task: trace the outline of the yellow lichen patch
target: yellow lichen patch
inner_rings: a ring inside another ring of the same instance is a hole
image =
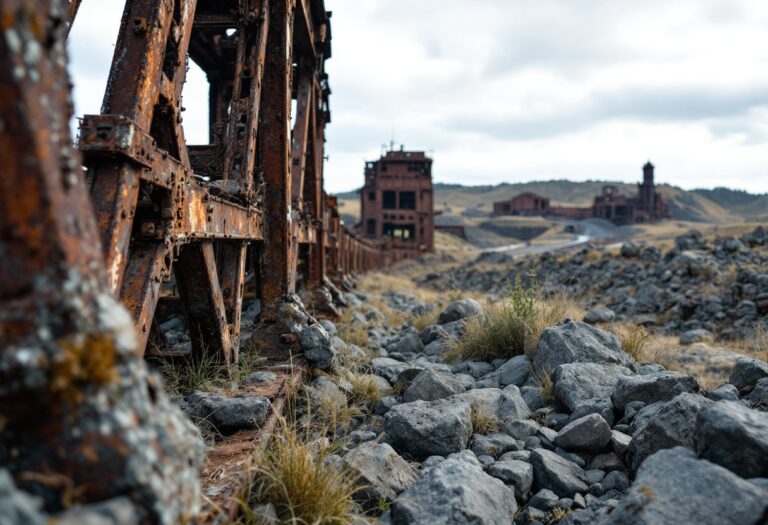
[[[656,499],[656,495],[654,491],[650,487],[643,485],[637,488],[638,492],[647,498],[648,500],[653,501]]]
[[[92,334],[87,336],[81,341],[68,340],[60,342],[61,352],[53,362],[50,389],[63,397],[66,401],[77,402],[82,400],[82,388],[88,384],[101,385],[111,382],[117,378],[117,374],[115,366],[116,350],[113,339],[105,334]]]

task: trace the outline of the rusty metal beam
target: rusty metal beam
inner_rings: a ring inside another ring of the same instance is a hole
[[[290,118],[291,96],[292,40],[291,32],[293,13],[290,0],[271,0],[270,5],[270,29],[267,39],[267,54],[264,78],[262,120],[262,154],[265,184],[266,221],[265,226],[265,242],[261,251],[262,291],[265,318],[275,320],[278,306],[295,288],[295,276],[291,270],[295,263],[292,257],[292,224],[290,156]]]

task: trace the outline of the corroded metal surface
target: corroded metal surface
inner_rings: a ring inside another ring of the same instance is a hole
[[[332,312],[343,297],[333,283],[347,288],[350,275],[390,264],[414,253],[371,244],[349,232],[341,222],[336,199],[323,192],[324,129],[330,121],[328,81],[324,66],[331,53],[330,15],[321,0],[127,0],[101,113],[83,118],[77,152],[71,143],[69,81],[66,72],[65,39],[80,5],[80,0],[0,0],[0,314],[0,463],[10,470],[21,487],[42,497],[49,512],[71,504],[127,495],[146,512],[146,523],[186,523],[198,512],[202,448],[198,431],[171,405],[141,359],[150,338],[162,347],[158,324],[174,307],[184,313],[194,359],[207,351],[229,363],[237,363],[244,297],[262,300],[262,319],[281,336],[280,322],[298,287],[307,287]],[[204,69],[210,84],[209,144],[188,146],[184,137],[181,98],[189,59]],[[226,465],[226,455],[209,457],[226,473],[225,495],[244,479],[237,463]],[[255,435],[235,445],[246,463],[256,450]],[[288,360],[289,343],[264,351],[278,362]],[[292,100],[298,110],[291,130]],[[278,409],[283,398],[277,391],[273,403]],[[295,336],[276,338],[295,345]],[[224,506],[232,513],[231,497]]]

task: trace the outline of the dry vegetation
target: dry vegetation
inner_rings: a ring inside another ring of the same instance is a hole
[[[509,358],[526,353],[531,355],[543,330],[564,319],[573,308],[572,303],[566,298],[560,295],[545,297],[541,296],[534,285],[527,289],[523,288],[519,275],[514,285],[509,288],[501,300],[484,306],[484,314],[470,319],[462,336],[451,341],[447,359],[454,359],[491,361],[498,358]],[[535,284],[535,274],[529,281]]]
[[[473,404],[471,407],[470,416],[472,425],[473,433],[486,435],[498,432],[500,428],[500,422],[497,418],[490,414],[480,406]]]

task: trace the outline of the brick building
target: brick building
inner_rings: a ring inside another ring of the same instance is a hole
[[[621,194],[617,186],[611,185],[603,186],[601,195],[595,196],[592,207],[551,206],[549,199],[530,192],[524,192],[508,200],[494,203],[494,215],[545,215],[575,219],[599,218],[608,220],[618,225],[652,222],[670,217],[667,205],[661,194],[656,191],[654,177],[654,166],[649,162],[643,166],[643,181],[638,184],[638,192],[636,196],[629,196]]]
[[[494,215],[548,215],[550,207],[550,199],[543,197],[532,192],[524,192],[506,201],[495,202],[493,205],[494,209]]]
[[[358,231],[367,238],[384,240],[391,244],[393,248],[434,251],[434,221],[433,192],[431,175],[432,161],[424,152],[407,151],[401,146],[399,151],[389,150],[379,160],[365,163],[365,183],[360,194],[361,203],[360,222],[357,227]]]

